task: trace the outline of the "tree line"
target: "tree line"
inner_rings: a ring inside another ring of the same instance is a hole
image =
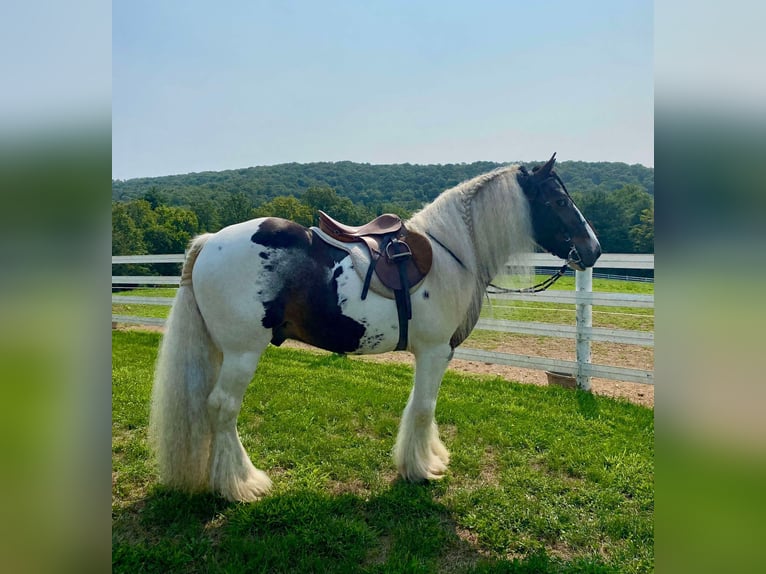
[[[338,162],[293,163],[240,169],[112,181],[112,200],[127,201],[141,198],[154,187],[162,193],[170,205],[188,206],[205,199],[221,201],[230,194],[242,193],[256,205],[281,196],[294,196],[299,199],[310,187],[330,187],[340,195],[375,212],[388,203],[412,211],[432,200],[443,191],[461,182],[503,165],[495,162],[481,162],[431,165],[399,164],[379,165],[344,161]],[[616,162],[588,162],[564,161],[557,163],[557,171],[570,190],[587,194],[598,191],[609,193],[629,184],[636,184],[650,194],[654,195],[654,170],[638,164],[632,165]],[[518,162],[530,167],[544,162]]]
[[[112,255],[164,253],[182,253],[194,235],[205,232],[214,232],[228,225],[261,216],[275,216],[290,219],[304,226],[317,225],[319,209],[346,223],[359,225],[382,213],[396,213],[405,219],[443,191],[466,179],[490,170],[499,165],[491,162],[422,166],[415,165],[373,166],[348,162],[313,164],[286,164],[282,166],[266,166],[270,178],[241,178],[240,182],[249,181],[251,188],[231,186],[234,170],[113,182],[112,225]],[[654,200],[646,185],[653,191],[653,169],[617,163],[562,162],[557,170],[583,212],[595,228],[605,252],[640,253],[653,252]],[[118,270],[115,265],[114,274],[141,274],[156,271],[152,266],[129,266]],[[238,170],[251,176],[261,168]],[[268,188],[268,192],[254,192],[252,186]],[[294,181],[295,185],[290,191],[285,186],[287,181]],[[264,183],[282,181],[274,188]],[[274,189],[284,192],[275,195]]]

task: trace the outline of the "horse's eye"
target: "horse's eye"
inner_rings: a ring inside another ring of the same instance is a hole
[[[560,200],[559,198],[556,202],[559,207],[564,207],[566,204],[566,199],[562,198]]]

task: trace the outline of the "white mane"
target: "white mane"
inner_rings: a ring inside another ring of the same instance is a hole
[[[451,343],[455,347],[467,337],[477,321],[487,286],[510,260],[515,273],[528,273],[528,267],[524,264],[523,255],[534,251],[528,203],[516,178],[519,166],[513,165],[499,168],[489,173],[478,176],[444,192],[435,200],[417,213],[407,222],[407,226],[443,243],[461,263],[472,278],[470,286],[470,303],[464,321],[453,336]],[[465,297],[465,293],[456,293],[455,300]],[[434,245],[435,253],[440,250],[440,246]]]

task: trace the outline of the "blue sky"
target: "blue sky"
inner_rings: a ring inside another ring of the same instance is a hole
[[[432,163],[539,160],[556,151],[560,160],[615,161],[653,165],[653,4],[647,1],[539,2],[489,1],[398,1],[373,2],[313,1],[226,1],[222,2],[122,0],[113,2],[113,177],[121,179],[294,162],[350,160],[373,163]]]

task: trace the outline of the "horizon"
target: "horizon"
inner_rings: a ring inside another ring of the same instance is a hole
[[[112,177],[113,182],[118,181],[125,182],[136,179],[154,179],[168,177],[177,177],[208,173],[220,173],[224,172],[273,167],[293,164],[304,165],[329,163],[351,163],[360,165],[379,166],[394,166],[398,165],[427,166],[468,165],[476,163],[495,163],[503,165],[516,163],[525,165],[534,164],[542,164],[548,159],[538,160],[516,160],[509,162],[499,162],[491,160],[478,160],[467,162],[425,163],[402,162],[396,163],[385,163],[363,162],[348,160],[299,162],[295,161],[242,167],[238,167],[215,170],[206,170],[158,175],[131,177],[126,179]],[[561,160],[557,157],[556,164],[569,163],[617,163],[630,166],[639,165],[644,168],[653,170],[654,166],[647,166],[639,162],[631,163],[616,161]]]

